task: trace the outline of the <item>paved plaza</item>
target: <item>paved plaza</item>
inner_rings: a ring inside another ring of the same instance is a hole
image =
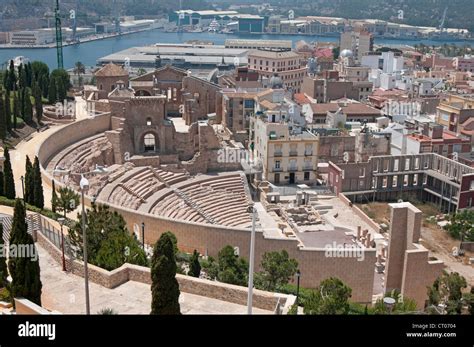
[[[84,289],[84,278],[68,273],[62,272],[61,268],[43,248],[37,244],[39,255],[41,271],[41,278],[43,286],[42,301],[43,307],[49,310],[56,311],[66,314],[85,314]],[[151,294],[150,285],[129,281],[113,289],[109,289],[90,282],[90,297],[91,313],[95,314],[102,309],[111,308],[120,314],[149,314],[151,306]],[[180,297],[181,313],[186,314],[245,314],[247,310],[246,306],[236,304],[182,292]],[[272,314],[272,312],[254,308],[253,312],[257,314]]]

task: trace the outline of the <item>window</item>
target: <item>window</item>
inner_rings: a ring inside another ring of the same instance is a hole
[[[280,169],[281,167],[281,163],[278,159],[278,161],[275,161],[275,167],[276,169]]]
[[[152,124],[151,118],[147,118],[146,123],[147,126],[151,126]]]
[[[392,187],[397,187],[398,185],[398,176],[393,176],[392,185]]]
[[[304,179],[305,181],[309,181],[310,179],[310,172],[304,172]]]
[[[154,152],[155,150],[155,137],[153,134],[149,133],[144,136],[144,151],[147,152]]]

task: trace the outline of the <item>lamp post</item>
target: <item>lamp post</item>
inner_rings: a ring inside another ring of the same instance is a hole
[[[299,301],[299,297],[300,281],[301,274],[300,270],[297,270],[296,275],[297,279],[297,283],[296,300],[296,305],[298,308]]]
[[[65,273],[66,269],[65,255],[64,246],[64,241],[63,226],[65,222],[65,218],[61,217],[57,219],[60,224],[61,228],[61,241],[62,259],[62,269]]]
[[[53,171],[53,175],[58,175],[62,177],[72,175],[80,175],[81,177],[79,185],[81,192],[82,218],[83,244],[84,271],[85,289],[86,313],[88,316],[90,313],[90,308],[88,274],[88,265],[87,242],[86,226],[85,207],[85,192],[89,187],[89,183],[88,179],[83,174],[96,174],[100,175],[108,173],[107,167],[103,166],[100,166],[96,164],[95,169],[89,172],[83,173],[74,173],[69,170],[61,168],[56,167]],[[92,199],[92,203],[95,203],[95,195]]]
[[[141,224],[142,238],[141,236],[142,240],[142,247],[145,252],[145,241],[144,237],[145,233],[145,224],[143,221]]]
[[[82,174],[80,182],[81,196],[82,212],[83,246],[84,270],[85,290],[86,310],[86,314],[89,315],[90,313],[89,290],[88,277],[88,269],[87,246],[87,241],[86,224],[85,207],[84,194],[85,190],[89,188],[89,182]]]
[[[388,311],[389,314],[391,314],[394,307],[396,303],[396,300],[394,298],[388,297],[384,297],[383,302],[385,306]]]
[[[250,249],[249,264],[248,287],[248,298],[247,302],[248,314],[251,315],[252,313],[253,288],[254,263],[255,247],[255,239],[256,217],[256,209],[253,205],[249,207],[249,212],[252,211],[252,227],[251,236]]]

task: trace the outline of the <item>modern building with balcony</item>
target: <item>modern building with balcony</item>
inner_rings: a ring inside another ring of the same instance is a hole
[[[259,160],[262,164],[262,179],[266,180],[274,184],[306,184],[310,185],[314,183],[317,177],[317,169],[318,161],[317,157],[319,141],[319,137],[308,131],[302,131],[298,133],[291,131],[289,125],[286,121],[278,119],[274,121],[265,114],[257,114],[251,118],[250,129],[250,147],[253,151],[254,158]]]

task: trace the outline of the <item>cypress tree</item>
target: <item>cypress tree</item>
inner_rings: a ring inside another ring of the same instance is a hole
[[[23,119],[25,118],[25,106],[26,97],[25,99],[26,94],[26,90],[24,88],[19,90],[19,98],[20,114]]]
[[[30,93],[26,87],[24,90],[24,109],[23,118],[26,123],[31,123],[33,118],[33,106],[31,101],[31,97]]]
[[[10,60],[9,73],[9,84],[8,89],[11,90],[16,90],[16,76],[14,64],[13,60]]]
[[[4,196],[4,174],[1,170],[0,173],[0,196]]]
[[[11,162],[8,148],[5,148],[4,153],[5,160],[4,163],[4,192],[5,196],[9,199],[15,199],[16,193],[15,194],[15,189],[14,178],[11,166]]]
[[[188,275],[194,277],[199,277],[201,272],[201,266],[199,260],[199,254],[195,249],[190,260],[190,268],[188,272]]]
[[[65,86],[63,81],[60,77],[56,77],[57,94],[57,98],[59,102],[63,103],[67,96],[67,91],[66,86]]]
[[[176,266],[174,245],[171,232],[167,232],[162,235],[155,245],[152,260],[151,272],[152,280],[152,305],[151,314],[174,315],[180,314],[179,294],[180,296],[179,285],[176,279]]]
[[[19,88],[23,88],[23,89],[28,87],[27,84],[26,70],[24,65],[22,64],[20,64],[18,68],[18,82]]]
[[[0,258],[0,288],[5,288],[8,284],[7,277],[8,279],[8,270],[6,262],[6,256],[5,251],[4,253]],[[3,223],[0,223],[0,249],[6,250],[5,249],[5,245],[3,237]]]
[[[55,182],[56,181],[52,180],[52,195],[51,204],[52,210],[55,214],[57,210],[57,204],[58,198],[55,186]]]
[[[44,74],[41,74],[39,78],[39,84],[42,91],[42,94],[43,98],[48,98],[49,88],[49,76]]]
[[[58,99],[57,91],[56,80],[52,75],[49,80],[48,97],[49,103],[52,104],[56,103],[56,102]]]
[[[41,90],[36,82],[35,81],[33,88],[33,94],[35,101],[34,105],[35,109],[36,117],[38,125],[40,125],[43,113],[42,95]]]
[[[12,115],[11,104],[10,91],[8,90],[6,90],[5,99],[5,111],[6,127],[8,132],[11,132],[12,128],[12,124],[11,119]]]
[[[27,232],[26,211],[23,203],[20,199],[16,199],[15,203],[13,220],[10,238],[10,248],[19,250],[27,247],[29,251],[25,254],[16,254],[16,256],[10,252],[8,267],[12,280],[10,291],[12,297],[23,297],[41,306],[41,294],[42,286],[40,278],[40,270],[38,257],[34,258],[32,255],[37,253],[32,236]]]
[[[10,75],[8,70],[5,70],[3,74],[3,85],[4,89],[9,90],[10,90]]]
[[[29,157],[27,156],[26,155],[25,172],[25,194],[24,199],[26,203],[33,205],[34,203],[34,183],[33,166]]]
[[[14,92],[13,103],[13,129],[17,129],[17,119],[20,115],[20,109],[19,100],[16,92]]]
[[[7,129],[6,123],[5,110],[3,97],[3,93],[0,93],[0,138],[1,140],[5,140],[6,139]]]
[[[35,206],[41,209],[45,208],[44,207],[44,198],[42,182],[41,171],[38,157],[36,156],[34,161],[33,170],[34,195],[34,200],[33,202]]]
[[[26,69],[26,75],[27,85],[28,87],[32,87],[33,80],[34,78],[32,69],[32,65],[29,61],[25,67]]]

